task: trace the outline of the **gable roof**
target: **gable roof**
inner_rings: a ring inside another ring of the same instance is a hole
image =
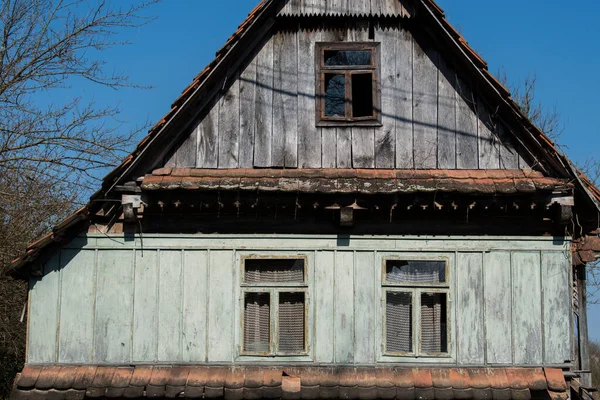
[[[173,103],[169,112],[154,125],[131,153],[113,170],[103,179],[102,188],[92,196],[91,202],[54,228],[52,232],[28,247],[26,254],[13,262],[11,270],[18,269],[34,260],[50,245],[64,239],[68,232],[81,230],[94,212],[101,205],[101,199],[107,198],[116,186],[127,180],[144,161],[148,162],[153,149],[160,148],[167,140],[174,141],[173,135],[184,130],[180,127],[199,105],[208,103],[211,91],[215,93],[220,88],[219,72],[224,73],[233,65],[242,61],[240,55],[253,46],[249,45],[258,41],[273,26],[278,13],[288,4],[298,0],[262,0],[250,13],[221,49],[216,52],[216,57],[193,79],[191,83]],[[600,213],[600,191],[559,149],[540,129],[531,122],[512,98],[509,91],[489,72],[487,63],[483,59],[448,21],[445,17],[444,11],[432,0],[412,0],[418,15],[429,23],[443,42],[462,61],[461,65],[477,85],[482,94],[493,104],[498,105],[498,113],[504,119],[519,124],[527,147],[533,150],[552,167],[554,175],[559,178],[570,180],[594,209]],[[411,17],[403,11],[398,16]],[[348,0],[352,2],[364,3],[364,0]],[[399,0],[379,0],[383,2]],[[323,0],[313,0],[314,3]],[[368,14],[372,11],[364,11]]]

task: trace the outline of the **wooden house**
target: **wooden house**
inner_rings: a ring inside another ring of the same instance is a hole
[[[433,0],[263,0],[174,104],[172,108],[120,166],[107,176],[89,204],[64,221],[13,264],[12,273],[30,280],[26,366],[15,382],[13,397],[55,399],[168,397],[244,399],[548,399],[584,398],[589,382],[585,296],[585,264],[595,260],[599,251],[600,193],[521,111],[505,88],[488,72],[486,63],[452,27]]]

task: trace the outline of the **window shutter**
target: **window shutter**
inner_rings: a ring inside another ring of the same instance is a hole
[[[281,292],[279,295],[279,304],[278,327],[279,331],[278,350],[284,353],[296,353],[305,351],[305,294],[302,292]]]
[[[421,296],[421,351],[427,353],[439,353],[447,351],[446,328],[446,295],[439,293],[423,293]]]
[[[244,327],[244,351],[254,353],[265,353],[270,351],[270,297],[269,293],[254,293],[248,292],[245,294]]]
[[[386,351],[393,353],[409,353],[413,351],[412,344],[412,295],[408,293],[388,292],[386,296]]]

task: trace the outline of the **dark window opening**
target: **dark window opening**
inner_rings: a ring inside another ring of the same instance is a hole
[[[447,313],[446,294],[442,293],[422,293],[421,298],[421,351],[425,353],[445,353],[448,351],[447,340]]]
[[[279,311],[278,315],[279,321],[279,335],[278,348],[280,353],[296,353],[305,351],[305,296],[304,292],[281,292],[279,295]]]
[[[390,283],[417,284],[434,284],[446,282],[446,261],[424,261],[402,260],[386,260],[386,281]]]
[[[324,50],[324,62],[325,66],[371,66],[372,62],[372,50],[351,51],[329,50]]]
[[[345,118],[346,113],[345,108],[345,101],[346,87],[345,76],[340,74],[325,74],[325,84],[324,113],[326,117],[341,118]]]
[[[373,106],[373,73],[361,74],[352,74],[352,117],[356,118],[367,117],[372,117],[374,113]]]
[[[392,353],[410,353],[414,350],[412,344],[413,340],[412,297],[411,293],[393,292],[388,292],[386,296],[386,351]]]
[[[294,282],[303,283],[305,279],[304,259],[245,259],[245,266],[244,282],[252,284],[286,282]]]
[[[246,352],[259,353],[268,353],[270,349],[270,293],[262,293],[246,292],[244,302],[244,349]]]

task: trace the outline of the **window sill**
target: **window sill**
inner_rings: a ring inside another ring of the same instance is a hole
[[[384,125],[380,121],[376,120],[367,120],[365,121],[321,121],[317,122],[316,126],[319,127],[381,127]]]

